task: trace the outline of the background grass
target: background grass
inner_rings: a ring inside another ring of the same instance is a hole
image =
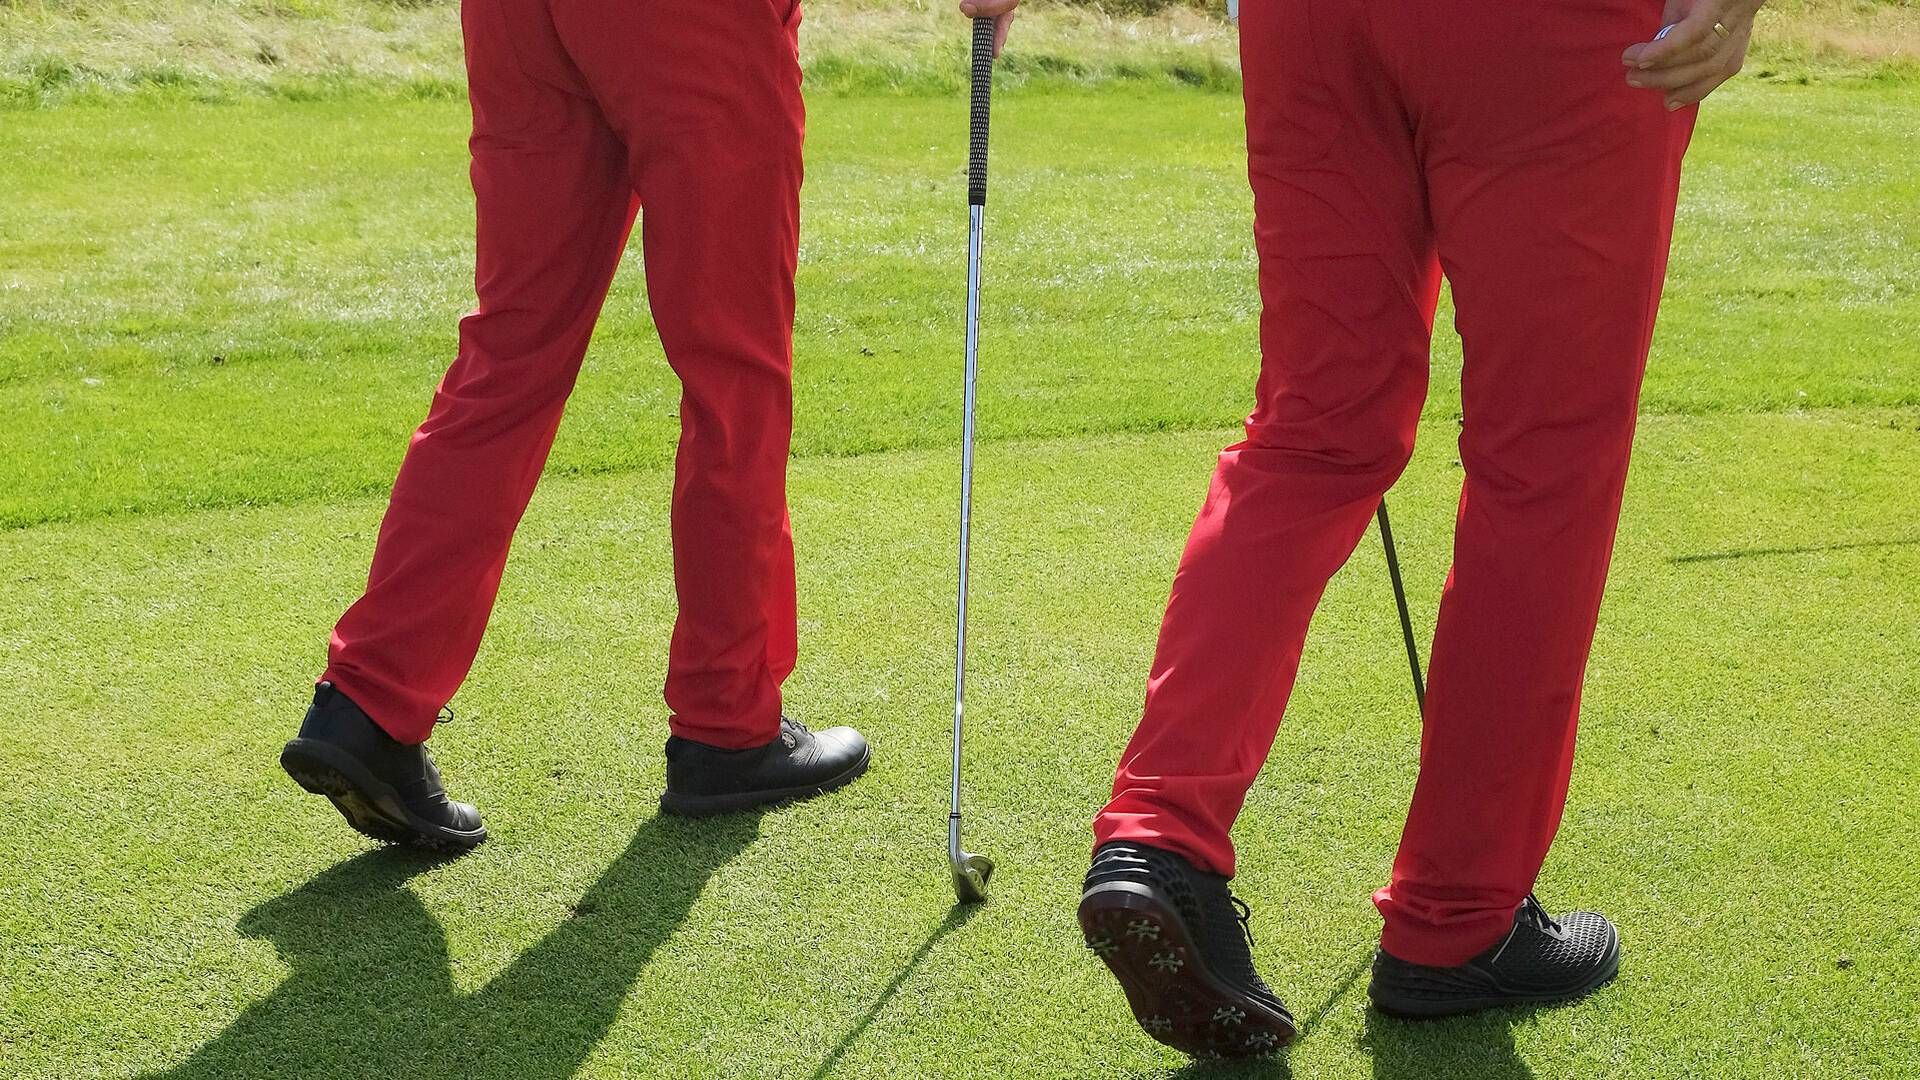
[[[19,96],[0,118],[0,927],[0,1077],[1173,1077],[1904,1077],[1920,1075],[1920,884],[1912,856],[1920,691],[1920,234],[1912,212],[1920,92],[1891,61],[1841,54],[1741,80],[1709,103],[1693,153],[1611,592],[1595,646],[1574,796],[1541,889],[1553,905],[1597,904],[1622,922],[1629,956],[1620,982],[1584,1006],[1403,1026],[1364,1009],[1364,966],[1378,929],[1365,897],[1386,873],[1412,779],[1418,736],[1376,540],[1366,540],[1318,613],[1289,719],[1237,832],[1263,968],[1307,1024],[1289,1058],[1255,1070],[1198,1070],[1141,1036],[1071,926],[1087,827],[1133,719],[1171,569],[1212,460],[1250,398],[1254,300],[1236,100],[1152,67],[1153,46],[1106,35],[1085,70],[1016,71],[997,105],[980,474],[968,828],[1003,867],[987,907],[955,916],[942,865],[957,410],[960,103],[901,91],[941,85],[957,55],[944,11],[838,4],[867,59],[828,81],[813,32],[814,94],[802,272],[794,509],[802,569],[803,658],[789,697],[802,718],[863,726],[878,748],[873,774],[830,801],[696,826],[659,819],[662,661],[672,614],[665,516],[675,393],[646,318],[637,264],[622,271],[553,462],[515,549],[495,626],[436,748],[456,795],[480,802],[497,839],[447,865],[374,851],[275,769],[336,615],[360,585],[390,474],[471,301],[463,109],[442,64],[447,8],[322,3],[254,9],[261,24],[344,51],[263,79],[222,68],[234,9],[187,4],[0,5],[0,72],[105,42],[85,77]],[[1420,449],[1393,499],[1419,620],[1429,633],[1456,496],[1457,343],[1443,330]],[[1197,27],[1177,48],[1211,50],[1219,31],[1189,11],[1143,23],[1037,10],[1018,42]],[[361,52],[339,26],[377,14],[419,31],[419,72],[380,75],[386,30]],[[184,74],[143,84],[125,74],[164,54]],[[181,49],[189,15],[204,16],[205,49]]]
[[[0,491],[0,525],[144,510],[333,497],[384,490],[433,382],[454,350],[453,314],[471,304],[471,197],[465,186],[463,105],[257,102],[183,109],[155,102],[13,114],[0,133],[13,199],[0,204],[0,410],[0,452],[17,470]],[[1257,315],[1236,99],[1218,94],[1138,89],[1007,94],[999,109],[989,283],[994,347],[1010,362],[984,387],[988,438],[1224,426],[1246,412]],[[1920,173],[1919,88],[1845,89],[1747,83],[1714,100],[1693,151],[1666,313],[1644,398],[1660,414],[1920,403],[1911,361],[1920,328]],[[959,422],[949,371],[964,233],[951,204],[966,129],[957,99],[825,97],[813,103],[798,330],[798,453],[837,455],[950,442]],[[677,391],[645,314],[637,255],[620,274],[552,468],[592,474],[665,462],[675,437]],[[1457,341],[1441,334],[1430,416],[1457,413]]]
[[[17,108],[127,94],[203,100],[262,94],[298,98],[342,96],[459,97],[463,83],[456,0],[0,0],[0,108]],[[1238,89],[1237,39],[1224,17],[1224,0],[1028,0],[997,78],[1005,86],[1150,82]],[[802,34],[803,60],[813,92],[928,92],[963,88],[965,35],[957,33],[954,0],[808,0]],[[1920,75],[1920,7],[1911,0],[1775,0],[1761,14],[1749,74],[1796,79],[1910,81]]]

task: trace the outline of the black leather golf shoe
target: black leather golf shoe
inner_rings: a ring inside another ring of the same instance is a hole
[[[475,847],[488,837],[475,806],[449,800],[438,772],[424,746],[404,744],[392,739],[343,693],[329,683],[321,683],[297,736],[285,745],[280,760],[285,771],[306,791],[326,796],[354,829],[373,839],[456,853]]]
[[[1257,1057],[1277,1050],[1295,1037],[1295,1022],[1285,1006],[1260,978],[1252,960],[1248,908],[1230,893],[1226,878],[1201,870],[1179,855],[1139,843],[1120,841],[1102,845],[1095,853],[1077,913],[1086,943],[1107,965],[1122,986],[1137,1022],[1154,1039],[1199,1058]]]
[[[846,785],[866,771],[871,753],[865,738],[855,729],[842,726],[814,732],[798,722],[782,716],[780,736],[762,746],[733,751],[674,736],[666,742],[666,788],[660,800],[663,810],[677,815],[695,817],[761,807],[812,797]]]
[[[1531,894],[1517,910],[1513,927],[1502,941],[1459,967],[1439,967],[1414,964],[1378,951],[1373,966],[1368,995],[1381,1012],[1399,1017],[1420,1018],[1446,1016],[1509,1005],[1554,1003],[1584,997],[1612,979],[1618,972],[1621,949],[1618,931],[1602,914],[1578,910],[1554,920]]]

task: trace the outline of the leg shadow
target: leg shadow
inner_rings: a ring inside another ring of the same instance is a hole
[[[266,998],[246,1009],[230,1026],[175,1069],[155,1076],[186,1080],[271,1076],[291,1080],[320,1080],[341,1075],[402,1075],[427,1052],[416,1018],[443,1014],[452,992],[444,931],[407,886],[413,877],[435,866],[436,859],[409,850],[389,848],[363,854],[333,867],[293,891],[255,907],[237,924],[241,935],[271,941],[292,974]]]
[[[662,814],[643,825],[627,848],[575,905],[574,915],[520,957],[461,1008],[443,1028],[442,1047],[447,1057],[432,1075],[525,1080],[565,1080],[577,1070],[608,1030],[648,960],[685,920],[712,875],[748,847],[759,834],[759,814],[738,814],[693,821]]]
[[[244,1011],[232,1025],[174,1070],[152,1075],[152,1080],[197,1080],[269,1076],[294,1080],[417,1075],[524,1080],[560,1080],[573,1074],[602,1039],[652,954],[683,923],[709,878],[758,837],[758,816],[734,815],[696,823],[664,816],[649,820],[576,905],[573,914],[476,994],[458,995],[453,990],[444,931],[406,885],[434,860],[391,848],[357,856],[242,917],[240,932],[272,941],[293,972],[276,990]]]

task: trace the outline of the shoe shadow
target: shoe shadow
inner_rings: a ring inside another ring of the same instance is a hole
[[[1406,1020],[1390,1017],[1369,1007],[1359,1045],[1371,1053],[1374,1080],[1443,1080],[1448,1077],[1469,1080],[1532,1080],[1533,1072],[1519,1056],[1512,1035],[1512,1026],[1532,1013],[1532,1008],[1516,1007],[1463,1016],[1431,1020]]]
[[[758,837],[758,815],[735,814],[694,823],[663,815],[648,821],[574,907],[572,915],[476,993],[458,994],[453,988],[445,932],[407,885],[438,861],[406,850],[384,849],[359,855],[247,913],[238,924],[242,934],[271,941],[292,971],[286,980],[175,1069],[149,1075],[150,1080],[210,1080],[243,1076],[322,1080],[344,1077],[456,1076],[487,1080],[562,1080],[574,1073],[604,1036],[652,954],[683,923],[708,879]]]
[[[1367,1007],[1364,1030],[1355,1041],[1372,1057],[1374,1080],[1531,1080],[1533,1072],[1519,1057],[1511,1033],[1512,1025],[1535,1011],[1523,1006],[1469,1016],[1428,1021],[1396,1020]],[[1173,1080],[1255,1080],[1289,1080],[1293,1073],[1285,1056],[1245,1062],[1196,1062],[1171,1075]],[[1316,1029],[1371,968],[1372,948],[1365,950],[1318,1006],[1301,1021],[1299,1028],[1302,1038]]]

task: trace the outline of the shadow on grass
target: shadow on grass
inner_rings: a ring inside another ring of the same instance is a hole
[[[1373,959],[1373,948],[1363,950],[1337,986],[1327,994],[1318,1007],[1297,1025],[1301,1035],[1307,1034],[1317,1027],[1363,975],[1369,973]]]
[[[1518,1055],[1512,1035],[1512,1025],[1526,1018],[1533,1010],[1526,1008],[1496,1009],[1486,1013],[1435,1020],[1404,1020],[1388,1017],[1371,1008],[1367,1012],[1364,1032],[1357,1038],[1360,1046],[1371,1053],[1374,1080],[1432,1080],[1457,1077],[1463,1080],[1532,1080],[1533,1072]]]
[[[1430,1021],[1409,1021],[1390,1018],[1369,1007],[1366,1012],[1365,1028],[1356,1043],[1371,1056],[1375,1080],[1532,1080],[1533,1071],[1518,1057],[1510,1027],[1530,1014],[1532,1009],[1504,1009],[1471,1016]],[[1293,1070],[1285,1056],[1242,1062],[1195,1062],[1173,1074],[1171,1080],[1291,1080]],[[1370,948],[1299,1027],[1301,1037],[1308,1037],[1369,969],[1372,957]]]
[[[153,1080],[208,1080],[244,1076],[287,1078],[397,1077],[408,1076],[558,1080],[571,1076],[603,1038],[651,955],[682,924],[710,876],[746,848],[758,835],[758,816],[734,815],[695,823],[664,816],[647,821],[561,924],[479,991],[464,996],[453,989],[445,932],[406,885],[435,864],[431,858],[392,848],[360,855],[246,914],[238,926],[243,934],[272,941],[293,973],[176,1069],[152,1075]]]
[[[1292,1073],[1289,1060],[1283,1055],[1240,1062],[1197,1061],[1174,1073],[1169,1080],[1230,1080],[1237,1078],[1272,1080],[1290,1080]],[[1298,1037],[1303,1039],[1318,1026],[1370,967],[1373,952],[1369,947],[1349,968],[1339,982],[1322,1000],[1316,1008],[1297,1023]]]
[[[891,1002],[911,976],[915,973],[939,941],[968,921],[978,909],[977,905],[963,904],[957,906],[924,940],[913,955],[889,983],[848,1033],[812,1075],[811,1080],[822,1080],[831,1073],[874,1020]]]
[[[1920,536],[1885,540],[1846,542],[1817,545],[1780,547],[1762,547],[1672,556],[1668,561],[1675,565],[1774,556],[1784,556],[1906,546],[1920,545]]]

